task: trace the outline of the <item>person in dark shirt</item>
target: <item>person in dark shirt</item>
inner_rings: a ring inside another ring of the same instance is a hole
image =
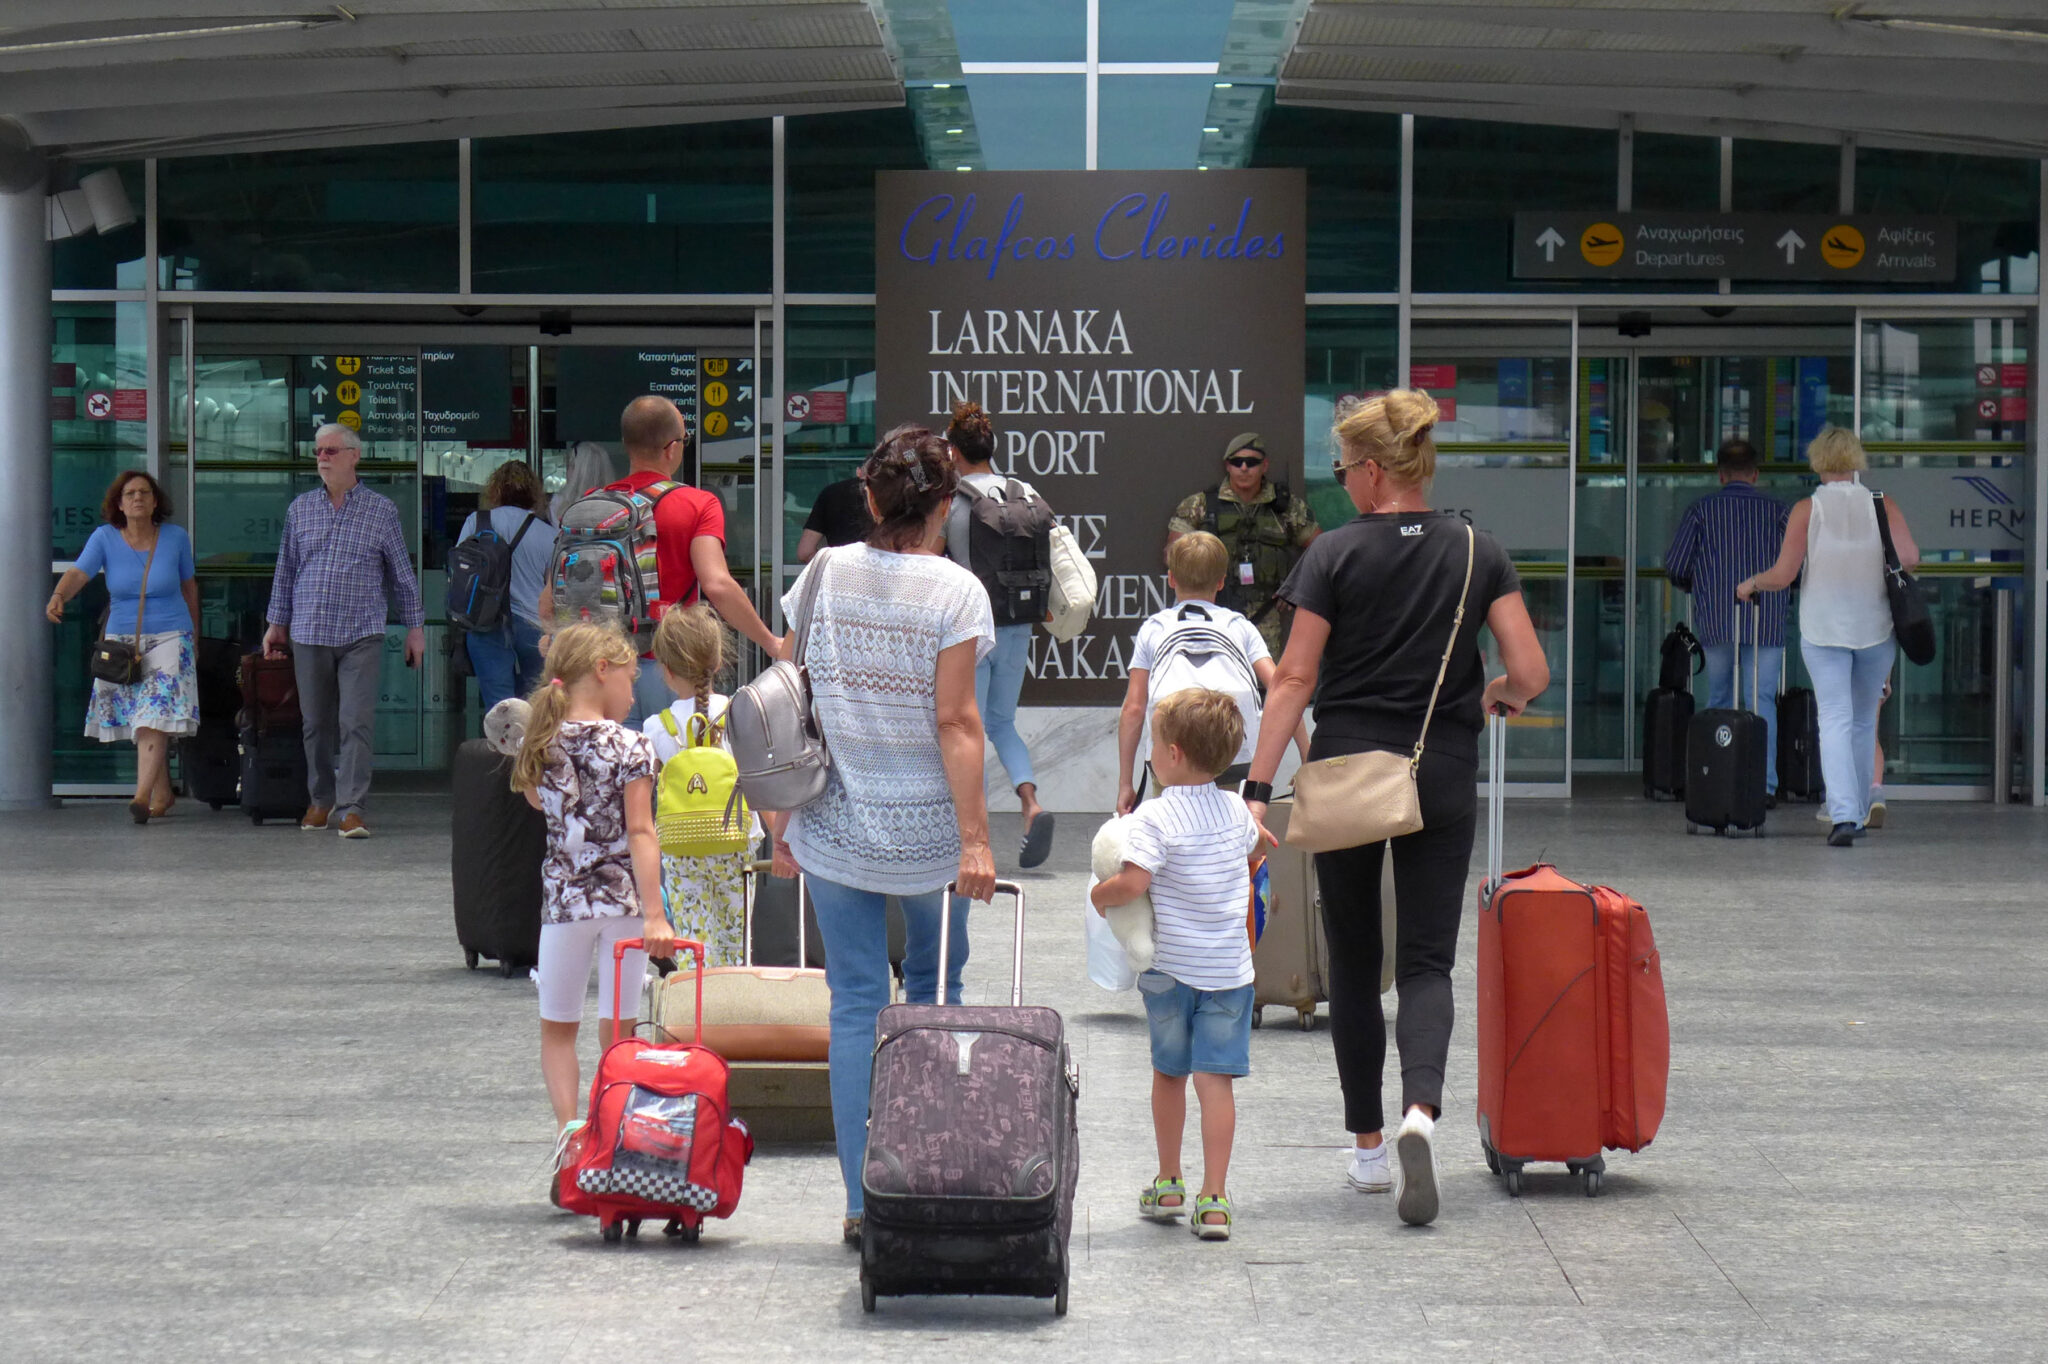
[[[857,477],[850,477],[828,485],[820,492],[806,521],[798,545],[797,556],[799,563],[808,563],[821,547],[834,547],[864,541],[874,527],[866,502],[864,491]]]
[[[1396,1184],[1386,1151],[1392,1145],[1399,1163],[1398,1214],[1409,1224],[1427,1224],[1438,1212],[1433,1139],[1452,1033],[1454,963],[1476,824],[1478,739],[1488,711],[1516,716],[1549,685],[1549,668],[1509,556],[1491,535],[1473,530],[1455,513],[1429,510],[1425,494],[1436,468],[1437,405],[1420,391],[1396,390],[1345,413],[1336,424],[1337,477],[1361,515],[1312,543],[1277,593],[1297,607],[1286,651],[1268,694],[1244,799],[1255,817],[1264,819],[1282,753],[1313,694],[1316,724],[1309,757],[1314,760],[1377,751],[1416,755],[1415,780],[1424,827],[1393,839],[1314,855],[1327,933],[1332,1034],[1348,1129],[1355,1138],[1347,1180],[1359,1192],[1384,1192]],[[1390,848],[1396,889],[1396,977],[1403,1116],[1392,1142],[1384,1141],[1380,1082],[1387,1035],[1380,1005],[1382,860]],[[1505,673],[1488,681],[1478,636],[1489,628],[1500,650]]]

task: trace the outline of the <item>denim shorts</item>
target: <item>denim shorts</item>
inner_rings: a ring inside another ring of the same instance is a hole
[[[1249,1074],[1249,1052],[1254,986],[1248,985],[1226,990],[1207,990],[1191,987],[1162,972],[1149,969],[1139,976],[1137,985],[1145,1004],[1149,1026],[1152,1066],[1159,1073],[1176,1078],[1195,1073],[1240,1076]]]

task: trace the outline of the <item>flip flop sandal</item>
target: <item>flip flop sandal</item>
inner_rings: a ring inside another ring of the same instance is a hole
[[[1019,864],[1021,868],[1034,868],[1044,863],[1049,855],[1054,833],[1054,816],[1049,812],[1041,811],[1031,822],[1023,837],[1020,851]]]
[[[1190,1225],[1192,1231],[1199,1239],[1221,1241],[1229,1240],[1234,1219],[1232,1205],[1227,1195],[1201,1195],[1195,1199],[1193,1220]],[[1210,1213],[1221,1213],[1223,1221],[1213,1223],[1205,1220]]]
[[[1140,1215],[1159,1221],[1172,1221],[1187,1212],[1187,1195],[1184,1179],[1160,1177],[1140,1192]],[[1163,1202],[1167,1198],[1178,1198],[1178,1202],[1170,1205]]]

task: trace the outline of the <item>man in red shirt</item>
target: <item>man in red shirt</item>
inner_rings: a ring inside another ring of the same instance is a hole
[[[775,657],[783,645],[762,620],[743,587],[732,577],[726,562],[724,510],[715,493],[684,485],[660,496],[655,513],[657,566],[664,609],[691,605],[702,595],[724,620]],[[653,484],[674,479],[685,453],[686,421],[675,404],[664,396],[648,395],[634,399],[621,414],[621,436],[629,461],[629,474],[609,488],[637,492]],[[635,683],[635,705],[627,723],[634,728],[676,699],[649,654],[645,656]]]

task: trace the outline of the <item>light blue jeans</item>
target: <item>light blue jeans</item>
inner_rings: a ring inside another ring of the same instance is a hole
[[[1030,623],[995,627],[996,648],[978,663],[976,674],[976,701],[987,732],[1013,788],[1035,782],[1028,748],[1018,733],[1015,721],[1019,697],[1028,667],[1029,646],[1034,628]]]
[[[885,896],[813,877],[806,879],[826,952],[826,975],[831,998],[829,1072],[837,1151],[847,1195],[847,1216],[860,1216],[863,1208],[861,1176],[864,1163],[876,1018],[891,999],[891,982]],[[926,1004],[936,999],[938,945],[942,892],[899,897],[906,923],[905,998]],[[950,933],[947,1000],[958,1002],[961,973],[968,955],[966,899],[955,899]]]
[[[1751,700],[1753,678],[1749,656],[1753,651],[1745,648],[1741,692],[1745,700],[1745,708],[1753,709],[1765,718],[1767,726],[1767,792],[1774,793],[1778,790],[1777,739],[1777,701],[1784,661],[1784,650],[1779,647],[1763,649],[1757,661],[1761,676],[1754,684],[1759,694]],[[1728,708],[1734,705],[1734,645],[1704,645],[1703,649],[1709,708]]]
[[[1859,649],[1802,643],[1803,659],[1814,686],[1820,736],[1821,759],[1830,822],[1863,826],[1867,821],[1875,778],[1876,727],[1883,691],[1892,671],[1896,642],[1889,639],[1880,644]]]
[[[466,636],[467,652],[478,683],[483,709],[487,712],[500,701],[512,696],[527,697],[542,681],[544,664],[539,648],[541,629],[522,618],[516,616],[490,633],[469,632]]]

